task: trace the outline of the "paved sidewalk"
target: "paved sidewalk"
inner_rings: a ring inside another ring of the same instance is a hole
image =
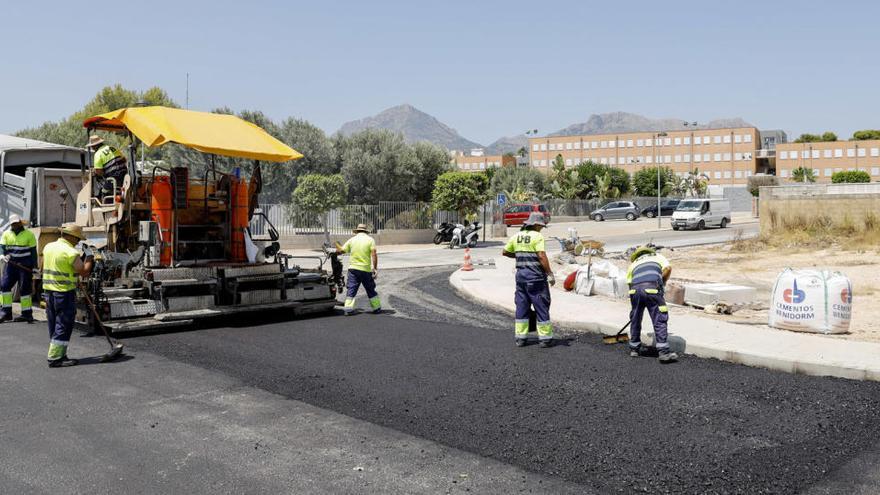
[[[673,305],[670,316],[670,344],[674,350],[705,358],[714,358],[735,363],[789,372],[863,380],[880,381],[880,344],[837,339],[815,334],[806,334],[734,324],[698,316],[677,314]],[[595,296],[589,298],[554,288],[552,292],[551,318],[556,326],[614,335],[626,322],[630,307],[627,300],[616,301]],[[450,278],[451,285],[465,298],[508,313],[513,313],[514,271],[513,260],[496,256],[497,269],[486,269],[469,272],[455,271]],[[653,336],[650,321],[645,314],[642,332],[650,335],[646,340],[650,342]]]

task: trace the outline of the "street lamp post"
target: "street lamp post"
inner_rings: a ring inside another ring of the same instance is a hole
[[[691,131],[690,136],[690,164],[689,173],[694,170],[694,131]],[[685,122],[682,124],[686,127],[690,126],[695,129],[698,124],[695,120],[694,122]]]
[[[660,167],[657,162],[656,149],[656,142],[659,137],[664,137],[668,135],[666,132],[662,132],[654,134],[654,139],[652,143],[652,152],[654,155],[653,159],[657,170],[657,209],[658,229],[662,228],[661,217],[661,178]]]

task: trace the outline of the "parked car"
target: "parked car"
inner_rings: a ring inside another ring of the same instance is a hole
[[[630,201],[613,201],[590,213],[590,217],[595,221],[603,221],[607,219],[625,219],[633,221],[639,218],[641,210],[637,204]]]
[[[522,225],[528,218],[532,212],[538,212],[543,213],[545,222],[549,224],[551,219],[551,215],[545,205],[541,204],[511,204],[504,212],[504,216],[503,221],[506,226],[515,226]]]
[[[723,229],[730,223],[731,215],[731,211],[730,202],[726,200],[704,199],[688,199],[680,202],[672,217],[671,222],[673,230],[686,229],[691,229],[702,230],[708,226],[718,226]]]
[[[669,200],[661,200],[660,206],[661,210],[661,216],[670,216],[674,212],[680,201],[677,199],[671,199]],[[656,217],[657,213],[657,204],[653,204],[643,209],[642,210],[641,214],[650,218]]]

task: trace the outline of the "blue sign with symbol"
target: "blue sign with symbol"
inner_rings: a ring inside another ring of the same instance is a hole
[[[502,193],[501,193],[497,195],[496,201],[499,206],[503,206],[507,201],[506,195]]]

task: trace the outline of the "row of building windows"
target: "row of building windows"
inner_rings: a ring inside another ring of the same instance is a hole
[[[827,177],[831,177],[833,173],[845,170],[853,171],[856,170],[869,171],[865,168],[861,168],[851,167],[847,169],[841,168],[824,168],[822,171],[822,176]],[[778,172],[780,177],[789,177],[792,173],[787,169],[779,169]],[[880,176],[880,167],[871,167],[870,170],[870,175],[875,176]],[[818,170],[814,172],[818,173]]]
[[[488,166],[488,168],[499,167],[501,166],[500,162],[480,162],[478,163],[463,163],[459,164],[460,168],[467,170],[485,170]]]
[[[835,149],[813,150],[801,150],[800,157],[804,159],[812,158],[816,159],[820,158],[820,153],[822,158],[844,158],[844,150],[840,148]],[[868,150],[865,148],[849,148],[845,150],[847,158],[860,157],[866,157]],[[798,151],[793,150],[791,151],[780,151],[778,158],[781,160],[797,160],[799,155]],[[880,156],[880,148],[870,148],[870,157],[876,157]]]
[[[565,165],[571,167],[587,161],[608,165],[627,165],[650,164],[655,163],[651,156],[623,156],[618,159],[615,157],[586,157],[582,160],[569,158],[565,159]],[[731,154],[729,153],[699,154],[693,154],[693,163],[727,162],[731,162]],[[655,162],[668,164],[675,163],[691,163],[691,154],[685,154],[683,155],[658,155]],[[733,154],[734,161],[748,161],[752,159],[753,153],[740,153],[738,152]],[[533,167],[545,167],[549,164],[552,165],[553,161],[541,160],[532,160]]]
[[[654,138],[643,139],[607,140],[583,142],[583,149],[631,148],[635,147],[672,146],[691,145],[691,137],[674,137],[658,138],[654,144]],[[533,143],[532,152],[543,151],[581,150],[581,141],[560,143]],[[693,145],[723,144],[731,144],[731,134],[720,136],[694,136]],[[752,134],[733,134],[733,144],[752,143]]]

